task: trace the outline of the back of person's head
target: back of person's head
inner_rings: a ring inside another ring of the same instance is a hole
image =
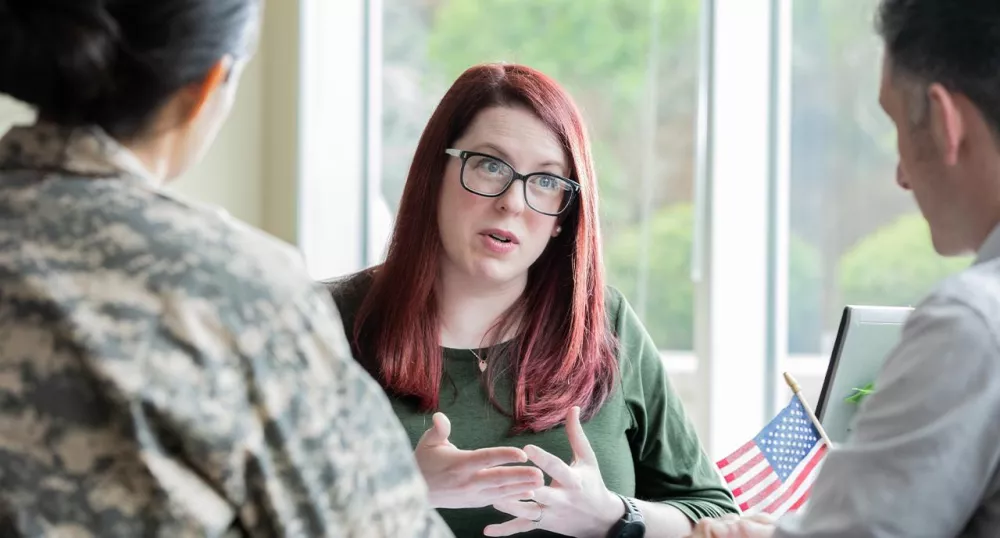
[[[1000,133],[1000,2],[993,0],[882,0],[877,16],[878,29],[884,40],[887,56],[894,74],[926,88],[928,84],[939,83],[952,92],[964,95],[979,108],[996,133]],[[921,110],[913,110],[914,115],[918,116]]]
[[[43,120],[67,126],[95,125],[121,141],[143,136],[162,107],[182,89],[203,82],[226,57],[235,63],[252,54],[261,8],[259,0],[0,0],[0,91],[35,108]]]
[[[370,368],[389,390],[416,398],[424,410],[437,408],[442,364],[439,346],[434,290],[443,250],[439,217],[443,180],[450,157],[446,152],[461,138],[484,110],[496,107],[519,107],[527,110],[547,126],[565,153],[568,178],[581,184],[577,201],[558,216],[562,232],[553,237],[528,272],[528,282],[524,295],[493,333],[498,336],[516,325],[520,335],[511,365],[515,379],[513,409],[515,431],[542,430],[561,422],[567,409],[576,404],[590,417],[609,394],[615,379],[614,339],[607,326],[598,206],[598,192],[589,140],[582,116],[569,94],[547,75],[523,65],[482,63],[463,72],[445,94],[424,129],[411,164],[384,264],[378,269],[372,289],[360,308],[355,325],[355,342],[374,342],[377,349],[364,351],[380,363]]]
[[[904,188],[912,191],[918,206],[928,222],[935,250],[944,255],[965,254],[979,249],[1000,215],[1000,141],[1000,3],[996,0],[882,0],[877,15],[878,30],[884,41],[885,53],[880,102],[896,126],[899,161],[896,181]]]

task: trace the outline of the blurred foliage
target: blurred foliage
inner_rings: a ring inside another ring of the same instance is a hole
[[[521,62],[546,72],[566,88],[583,111],[590,132],[600,188],[606,262],[610,283],[620,288],[641,313],[656,342],[665,349],[692,349],[694,297],[689,275],[691,248],[691,191],[694,168],[694,135],[700,31],[699,0],[403,0],[384,4],[383,81],[383,192],[390,207],[396,205],[416,142],[430,113],[449,84],[470,65],[494,61]],[[789,351],[816,354],[845,303],[900,305],[913,303],[942,276],[967,262],[941,259],[931,249],[925,226],[908,195],[894,186],[895,133],[877,104],[881,50],[871,22],[877,0],[805,0],[793,3],[789,279]],[[647,281],[640,283],[640,253],[646,248]],[[645,121],[655,121],[654,139],[648,140]],[[649,244],[642,244],[644,222]]]
[[[841,259],[838,273],[841,288],[846,304],[863,304],[909,306],[915,305],[942,279],[968,266],[972,260],[968,258],[943,258],[934,252],[926,222],[920,215],[906,216],[868,236]]]
[[[640,312],[653,339],[662,349],[687,350],[693,348],[694,286],[690,279],[692,236],[692,207],[688,204],[679,204],[659,210],[649,222],[648,245],[642,242],[641,227],[635,227],[620,233],[605,251],[609,282],[620,289],[636,305],[640,280],[638,261],[641,248],[649,254],[646,293],[644,312]],[[789,243],[789,295],[800,298],[790,305],[789,319],[790,347],[793,352],[802,351],[818,340],[820,331],[818,298],[820,273],[819,257],[815,249],[794,236]]]

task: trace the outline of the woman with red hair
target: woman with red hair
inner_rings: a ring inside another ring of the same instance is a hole
[[[355,356],[384,387],[415,448],[415,455],[429,488],[432,501],[458,536],[503,536],[531,531],[583,537],[647,536],[684,536],[697,520],[737,511],[667,380],[657,348],[620,292],[605,286],[598,218],[597,187],[585,125],[571,98],[550,77],[522,65],[491,64],[472,67],[458,78],[432,115],[415,152],[384,264],[328,284],[353,342]]]

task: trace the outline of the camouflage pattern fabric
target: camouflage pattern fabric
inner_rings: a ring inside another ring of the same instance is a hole
[[[159,187],[142,169],[135,157],[97,129],[70,129],[41,124],[14,128],[0,140],[0,537],[214,537],[218,536],[443,537],[452,535],[426,501],[426,487],[416,467],[409,442],[380,389],[351,359],[339,318],[326,295],[313,284],[294,250],[214,209],[187,202]]]

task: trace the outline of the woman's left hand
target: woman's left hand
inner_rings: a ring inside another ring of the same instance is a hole
[[[568,414],[565,428],[573,454],[573,463],[569,466],[559,458],[535,446],[529,445],[523,449],[528,457],[535,465],[552,478],[551,485],[535,490],[534,500],[496,503],[493,507],[516,518],[501,524],[487,526],[484,530],[485,537],[509,536],[538,529],[542,529],[577,538],[606,537],[608,530],[626,513],[622,500],[606,488],[599,470],[597,459],[580,423],[580,409],[574,406]]]

